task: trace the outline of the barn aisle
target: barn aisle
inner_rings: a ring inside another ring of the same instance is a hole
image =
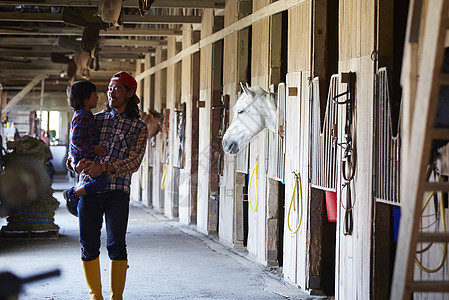
[[[272,272],[265,268],[230,250],[206,236],[195,231],[193,227],[182,225],[136,203],[131,203],[127,242],[129,257],[129,267],[124,299],[323,299],[323,297],[313,297],[288,284],[281,280],[281,275]],[[76,300],[89,298],[81,267],[77,219],[66,211],[61,190],[71,185],[66,179],[57,178],[52,186],[55,190],[54,196],[62,203],[56,212],[55,222],[60,228],[60,237],[56,239],[0,239],[0,271],[12,271],[17,275],[23,277],[58,268],[63,272],[60,277],[33,283],[26,286],[19,299],[47,299]],[[105,246],[106,233],[103,229],[102,235],[101,262],[104,299],[109,299],[109,285],[108,281],[109,263]],[[6,220],[0,219],[4,225]]]

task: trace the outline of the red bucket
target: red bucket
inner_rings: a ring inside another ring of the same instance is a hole
[[[328,221],[331,222],[336,222],[337,218],[337,193],[335,192],[329,191],[325,191],[326,208]]]

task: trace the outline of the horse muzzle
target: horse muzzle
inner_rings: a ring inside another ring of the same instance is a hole
[[[237,154],[239,151],[239,147],[237,142],[233,141],[227,142],[224,138],[222,143],[224,151],[229,153],[232,154]]]

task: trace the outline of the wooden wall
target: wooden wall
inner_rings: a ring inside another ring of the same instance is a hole
[[[163,169],[165,163],[165,159],[163,156],[163,145],[164,141],[161,133],[156,136],[156,147],[154,148],[153,163],[153,206],[157,211],[163,212],[164,205],[163,198],[164,200],[163,193],[160,188]],[[166,80],[166,69],[163,69],[156,72],[154,76],[155,78],[154,103],[154,109],[160,112],[165,108],[166,102],[166,87],[167,89]],[[166,52],[160,46],[156,48],[155,55],[155,64],[157,65],[166,59]]]
[[[285,222],[284,231],[284,277],[289,281],[305,288],[305,280],[306,260],[305,256],[307,244],[306,244],[308,209],[308,123],[308,75],[310,56],[310,31],[311,1],[306,1],[288,10],[288,63],[287,86],[291,92],[287,92],[286,111],[286,122],[285,187],[284,218]],[[291,228],[295,228],[299,221],[298,215],[292,213],[289,220],[288,215],[288,210],[293,191],[294,183],[291,172],[299,172],[302,180],[303,210],[303,216],[301,228],[295,235],[288,230],[287,222],[290,221]]]
[[[178,159],[178,149],[175,149],[175,144],[174,139],[178,139],[175,133],[176,128],[174,126],[176,115],[175,111],[180,103],[181,88],[181,69],[180,62],[167,67],[167,98],[166,108],[170,109],[169,124],[169,140],[168,144],[169,158],[166,179],[166,185],[164,199],[164,212],[167,217],[171,218],[178,217],[179,187],[179,170],[173,166],[173,162]],[[167,37],[167,59],[169,59],[176,55],[181,49],[181,45],[176,41],[176,37]]]
[[[244,199],[243,190],[246,184],[245,179],[246,174],[236,172],[236,156],[225,153],[223,164],[223,174],[220,178],[219,235],[221,241],[234,247],[243,247],[246,238],[245,233]],[[223,94],[229,96],[229,106],[228,117],[230,123],[234,116],[233,106],[235,105],[240,89],[239,82],[243,83],[248,82],[249,64],[249,28],[246,28],[228,35],[224,38],[223,55]],[[226,2],[225,6],[224,21],[224,27],[229,26],[236,22],[247,15],[251,12],[250,1],[244,0],[234,0]]]
[[[130,193],[130,199],[136,201],[142,201],[142,190],[143,184],[142,186],[143,180],[141,179],[146,178],[148,173],[144,174],[143,170],[147,164],[148,165],[146,152],[138,171],[132,174],[131,180]],[[145,105],[144,100],[142,97],[143,93],[143,81],[139,81],[137,87],[136,94],[141,101],[141,106]],[[140,59],[136,64],[136,69],[134,75],[136,76],[141,73],[142,69],[142,65]]]
[[[354,127],[354,145],[356,153],[356,172],[352,187],[354,229],[351,235],[343,235],[344,209],[339,204],[336,237],[336,299],[369,299],[371,295],[373,198],[372,197],[373,85],[374,63],[370,58],[375,46],[375,0],[339,0],[338,72],[356,72]],[[313,47],[319,47],[312,34],[320,34],[312,26],[315,0],[284,1],[252,0],[253,17],[267,6],[276,7],[276,3],[281,3],[288,11],[287,75],[285,175],[283,270],[285,280],[306,289],[310,288],[310,264],[312,247],[308,238],[313,210],[309,205],[309,136],[310,132],[309,82],[315,74],[314,65],[327,75],[325,67],[313,60]],[[199,111],[197,119],[200,125],[198,136],[193,133],[193,123],[186,123],[186,157],[194,157],[193,140],[198,137],[198,186],[195,194],[193,162],[187,159],[185,166],[180,172],[179,218],[182,223],[193,223],[196,214],[197,230],[207,234],[215,233],[217,224],[213,217],[210,195],[211,171],[211,126],[211,110],[214,88],[214,54],[214,44],[203,42],[199,47],[199,64],[193,54],[182,58],[182,84],[179,94],[171,82],[176,80],[173,70],[168,67],[165,75],[164,70],[155,72],[154,107],[157,111],[166,106],[174,109],[176,101],[187,102],[187,121],[193,114],[195,98],[199,97]],[[246,37],[251,29],[251,54],[250,86],[258,85],[267,90],[274,79],[271,68],[270,23],[271,16],[267,15],[255,21],[247,21],[249,25],[224,36],[222,93],[229,95],[231,112],[237,97],[239,81],[247,81],[247,63],[243,54],[249,46]],[[248,210],[248,232],[247,249],[250,257],[263,264],[267,264],[267,245],[269,238],[267,227],[269,196],[267,170],[267,131],[264,130],[250,141],[249,176],[257,161],[257,179],[253,178],[250,202],[254,208],[257,200],[257,211]],[[244,175],[235,171],[235,156],[225,155],[223,174],[220,178],[219,237],[226,244],[239,246],[243,245],[242,215]],[[153,177],[153,206],[170,217],[174,216],[172,197],[173,187],[161,195],[159,186],[162,170],[161,135],[158,135],[154,154]],[[294,186],[293,172],[298,172],[302,180],[303,212],[302,221],[297,212],[287,215]],[[226,1],[224,27],[232,26],[245,16],[240,0]],[[206,9],[202,15],[201,41],[208,41],[214,32],[214,11]],[[339,106],[338,143],[344,142],[345,109]],[[195,42],[190,28],[185,28],[183,36],[183,50]],[[338,179],[338,203],[345,203],[346,198],[339,193],[344,180]],[[292,228],[301,221],[301,229],[295,235],[288,230],[287,220]],[[162,61],[162,47],[156,49],[156,65]],[[341,174],[342,151],[338,147],[338,174]],[[175,48],[169,38],[169,57],[173,57]],[[346,84],[341,83],[339,92],[346,91]],[[198,75],[193,70],[193,65],[199,66]],[[195,78],[198,78],[198,93],[195,87]],[[256,196],[256,179],[258,190],[258,200]],[[166,178],[168,184],[173,173]]]
[[[199,112],[199,124],[201,124],[199,131],[198,182],[197,205],[197,227],[199,231],[208,233],[210,229],[208,225],[209,219],[209,200],[210,196],[209,191],[210,150],[210,126],[212,94],[212,72],[213,68],[212,61],[213,45],[210,44],[200,49],[200,92],[199,99],[200,103],[204,103],[204,107],[200,107]],[[214,10],[205,9],[203,14],[201,28],[201,39],[202,39],[212,34],[214,21]]]
[[[251,174],[257,163],[257,179],[254,177],[251,186],[251,191],[249,199],[254,209],[257,202],[257,210],[253,211],[250,206],[248,210],[248,239],[247,248],[250,255],[256,260],[262,263],[266,263],[266,244],[265,240],[266,220],[266,188],[267,172],[266,168],[267,146],[267,130],[265,129],[253,138],[250,143],[250,147],[249,170]],[[269,30],[270,18],[266,17],[258,21],[252,25],[252,42],[251,65],[251,86],[258,85],[267,91],[269,87]],[[253,12],[270,3],[266,0],[253,1]],[[258,188],[258,197],[255,189]],[[257,185],[253,182],[257,180]]]
[[[199,53],[195,53],[182,59],[181,103],[186,102],[186,118],[185,141],[184,149],[185,161],[184,167],[180,172],[179,201],[179,221],[186,224],[196,224],[196,216],[198,166],[198,144],[197,140],[198,128],[198,112],[199,82]],[[199,32],[193,30],[191,24],[186,24],[183,26],[182,47],[184,50],[199,40]]]
[[[141,170],[142,174],[142,200],[143,204],[152,207],[152,189],[154,188],[152,184],[153,166],[150,161],[154,153],[153,142],[149,140],[147,146],[144,163],[142,165],[143,170]],[[143,93],[142,97],[143,105],[143,111],[147,113],[149,109],[154,109],[154,75],[145,78],[139,83],[142,84],[143,82]],[[154,64],[154,57],[152,58],[150,53],[146,53],[144,61],[144,69],[150,69]]]
[[[352,193],[354,229],[352,235],[344,235],[343,227],[345,212],[342,205],[339,206],[337,230],[337,284],[336,297],[343,299],[369,298],[371,277],[371,237],[372,231],[371,224],[373,207],[372,194],[372,173],[373,109],[373,82],[374,64],[370,57],[374,47],[374,23],[375,1],[371,0],[360,1],[356,0],[340,0],[340,17],[339,34],[340,38],[339,45],[339,72],[356,72],[356,80],[354,106],[355,111],[353,122],[355,126],[353,130],[354,135],[353,139],[354,143],[356,162],[356,170],[354,180],[351,184]],[[345,123],[345,108],[342,104],[339,109],[339,125]],[[340,125],[339,130],[339,141],[344,142],[344,126]],[[346,203],[346,192],[338,195],[338,203]],[[341,175],[342,152],[340,147],[338,168]],[[342,189],[343,180],[340,175],[336,190]],[[346,84],[341,84],[340,91],[346,91]]]
[[[223,174],[220,179],[219,224],[223,224],[219,228],[219,235],[221,240],[227,244],[232,245],[234,240],[234,218],[235,204],[237,200],[235,197],[235,155],[225,154],[224,163]],[[234,55],[238,53],[238,42],[239,32],[235,32],[224,38],[223,63],[223,94],[229,95],[230,121],[233,117],[232,108],[237,98],[238,82],[238,55]],[[238,20],[238,0],[225,2],[224,27],[228,26]]]

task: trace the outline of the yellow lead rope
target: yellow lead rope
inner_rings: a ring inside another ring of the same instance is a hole
[[[161,181],[161,187],[160,185],[161,190],[164,190],[165,188],[167,173],[168,162],[164,167],[164,169]]]
[[[145,167],[141,166],[140,169],[140,185],[142,190],[145,190],[143,182],[143,168]]]
[[[303,203],[302,190],[300,174],[298,173],[294,173],[295,175],[295,182],[291,200],[290,203],[287,218],[287,223],[289,231],[293,234],[297,233],[300,227],[302,222],[303,208]],[[293,231],[290,226],[290,214],[292,206],[293,206],[293,211],[296,211],[295,202],[295,197],[296,193],[295,193],[298,186],[299,183],[299,189],[298,193],[300,198],[300,215],[299,222],[296,229]]]
[[[252,211],[256,212],[258,207],[258,193],[257,176],[257,159],[256,162],[251,174],[248,189],[248,199],[250,207]],[[251,202],[251,184],[254,173],[256,174],[256,181],[255,179],[256,185],[256,204],[254,209]]]
[[[443,253],[442,258],[440,264],[436,268],[432,269],[423,266],[416,256],[415,257],[415,262],[419,267],[419,268],[428,273],[434,273],[440,270],[444,265],[447,255],[447,243],[443,243]],[[440,200],[440,211],[442,222],[442,226],[443,232],[446,232],[445,214],[444,209],[444,205],[442,197]],[[431,192],[427,198],[422,208],[422,213],[423,213],[430,200],[435,193],[436,192]]]

